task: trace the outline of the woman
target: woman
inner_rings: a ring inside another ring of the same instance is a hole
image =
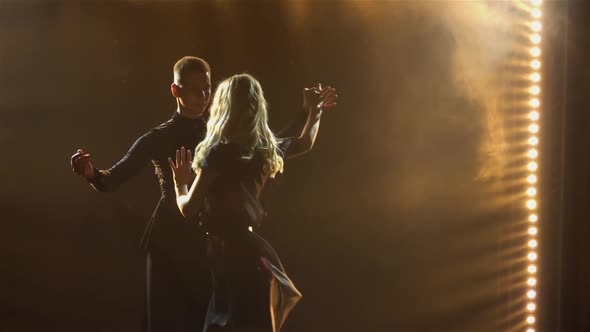
[[[259,226],[265,213],[258,199],[266,181],[283,171],[284,159],[299,155],[310,151],[317,135],[322,111],[336,106],[337,95],[333,88],[320,86],[304,90],[304,106],[308,111],[308,119],[300,137],[277,139],[268,126],[267,104],[260,85],[255,78],[247,74],[240,74],[227,79],[219,85],[214,95],[205,139],[196,147],[194,161],[190,152],[182,148],[176,154],[176,161],[169,160],[174,174],[178,207],[185,218],[189,219],[198,215],[205,222],[208,238],[208,254],[213,276],[213,294],[210,301],[204,331],[279,331],[288,313],[300,298],[300,294],[287,276],[281,263],[271,246],[251,230]],[[191,170],[193,166],[197,175],[191,185]]]

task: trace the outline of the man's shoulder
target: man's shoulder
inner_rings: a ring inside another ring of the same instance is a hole
[[[146,132],[146,134],[150,133],[157,134],[162,134],[167,132],[172,128],[173,124],[173,123],[172,119],[169,119],[150,129]]]
[[[171,132],[171,122],[172,121],[168,120],[156,126],[151,128],[148,130],[142,135],[141,135],[139,139],[144,141],[149,140],[158,139],[166,135]]]

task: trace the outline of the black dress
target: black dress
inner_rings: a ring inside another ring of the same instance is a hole
[[[151,129],[138,138],[121,160],[107,170],[95,169],[97,176],[89,182],[97,191],[106,192],[112,191],[138,174],[145,167],[152,163],[161,191],[161,197],[148,223],[140,244],[146,251],[146,298],[144,331],[155,332],[189,331],[194,332],[202,330],[211,292],[210,274],[206,256],[206,243],[205,232],[195,223],[187,222],[180,213],[177,206],[172,172],[167,161],[168,157],[174,158],[176,150],[182,147],[193,150],[206,134],[206,118],[189,119],[175,112],[169,120]],[[304,126],[307,116],[306,112],[300,112],[283,132],[285,136],[295,135]]]
[[[243,158],[238,144],[227,143],[214,145],[200,165],[201,169],[214,168],[217,174],[205,198],[205,223],[208,245],[207,252],[213,276],[213,293],[210,301],[203,332],[223,331],[274,332],[279,331],[289,312],[302,296],[288,277],[276,253],[266,241],[248,228],[258,228],[265,213],[258,199],[269,175],[266,164],[260,153],[256,153],[250,158]],[[284,152],[287,148],[289,139],[280,146]]]

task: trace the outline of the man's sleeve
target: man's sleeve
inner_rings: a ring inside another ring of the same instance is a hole
[[[139,173],[144,166],[150,162],[154,151],[157,132],[152,130],[137,139],[122,159],[110,168],[106,170],[95,169],[95,177],[89,181],[96,191],[104,192],[113,190]]]

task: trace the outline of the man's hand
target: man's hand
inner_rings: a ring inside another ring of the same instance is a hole
[[[335,89],[330,86],[322,87],[320,82],[316,87],[308,88],[303,89],[303,106],[306,111],[311,112],[319,112],[335,107],[337,104],[337,100],[338,96]]]
[[[94,178],[95,174],[94,168],[91,162],[90,158],[90,154],[85,154],[82,149],[78,149],[76,153],[71,158],[71,166],[74,173],[88,180]]]

